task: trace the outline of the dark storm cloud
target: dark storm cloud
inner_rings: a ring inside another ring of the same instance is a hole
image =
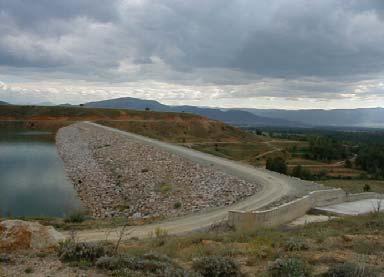
[[[116,10],[116,0],[38,0],[34,1],[22,0],[0,0],[0,8],[1,12],[8,15],[20,25],[25,28],[32,27],[51,19],[66,19],[81,16],[85,16],[100,21],[110,21],[115,19],[117,15]]]
[[[14,33],[14,37],[25,36],[25,40],[41,40],[41,46],[38,42],[24,41],[33,46],[12,49],[12,42],[1,46],[2,64],[21,66],[24,58],[26,66],[30,66],[34,59],[27,59],[28,54],[36,56],[36,66],[57,64],[62,65],[63,60],[70,62],[77,58],[84,60],[84,50],[88,49],[87,61],[98,60],[105,64],[116,65],[121,59],[128,58],[134,64],[151,64],[151,56],[156,56],[177,71],[187,71],[196,68],[230,68],[266,76],[327,76],[376,72],[384,68],[384,25],[379,16],[383,10],[383,2],[378,0],[362,1],[308,0],[240,1],[185,1],[175,0],[153,1],[105,1],[85,0],[55,1],[49,0],[29,1],[15,0],[11,1],[1,0],[0,4],[3,34]],[[96,24],[111,24],[116,32],[100,35],[101,30],[86,27]],[[96,46],[93,41],[87,40],[89,35],[97,38],[101,35],[104,41],[99,42],[106,48]],[[44,43],[56,43],[61,50],[44,47]],[[64,44],[62,39],[68,38],[78,45]]]
[[[314,91],[314,95],[320,91],[324,97],[339,98],[338,92],[347,93],[356,83],[366,80],[376,80],[384,70],[384,0],[195,0],[34,0],[0,0],[0,73],[11,72],[16,68],[21,68],[26,77],[40,72],[44,74],[50,67],[56,78],[70,77],[79,80],[118,82],[149,80],[190,85],[216,84],[221,85],[251,84],[256,80],[268,79],[267,83],[263,82],[262,95],[301,97]],[[230,96],[241,97],[257,92],[237,90],[236,94],[226,93]],[[308,77],[320,80],[309,86],[303,79]],[[288,87],[284,90],[282,79]]]

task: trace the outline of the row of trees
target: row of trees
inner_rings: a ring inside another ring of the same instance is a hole
[[[309,169],[304,167],[300,165],[296,165],[289,174],[292,176],[302,179],[307,180],[317,180],[326,178],[327,173],[323,171],[321,171],[317,174],[313,174]],[[266,164],[266,169],[277,172],[283,174],[288,174],[288,167],[286,161],[281,157],[276,157],[272,158],[268,158]]]
[[[328,161],[344,159],[351,155],[348,147],[344,146],[341,142],[331,138],[327,137],[316,136],[309,138],[309,150],[307,155],[309,159],[324,161]]]
[[[356,165],[370,174],[376,178],[384,178],[384,146],[382,145],[367,145],[363,147],[362,147],[359,152],[356,159]]]
[[[384,131],[380,130],[345,131],[333,130],[303,130],[277,130],[275,134],[280,138],[290,138],[296,140],[300,140],[307,141],[310,146],[299,149],[295,145],[288,151],[294,156],[300,156],[309,159],[327,162],[345,160],[345,167],[362,169],[367,173],[367,177],[382,179],[384,178]],[[288,169],[284,158],[276,157],[267,160],[267,169],[287,174]],[[294,176],[305,179],[315,179],[322,178],[320,173],[313,174],[306,168],[302,166],[297,166],[289,173]],[[265,130],[256,130],[259,134],[267,132]],[[356,159],[352,159],[355,155]]]

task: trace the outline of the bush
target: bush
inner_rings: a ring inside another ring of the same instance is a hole
[[[285,174],[287,173],[287,166],[286,162],[283,158],[279,157],[274,157],[276,158],[268,158],[266,164],[266,169],[280,173]]]
[[[173,209],[177,209],[181,208],[182,205],[181,202],[175,202],[173,207],[175,208]]]
[[[383,245],[371,240],[358,240],[353,242],[352,250],[357,253],[367,255],[375,255],[380,253],[384,253],[384,245]]]
[[[33,268],[29,267],[28,267],[23,271],[27,274],[30,274],[34,272]]]
[[[149,253],[140,257],[128,256],[115,256],[111,257],[105,256],[98,259],[96,263],[97,267],[102,269],[114,271],[118,276],[132,276],[128,274],[134,273],[138,271],[146,274],[144,276],[151,276],[152,273],[156,276],[165,276],[176,277],[193,276],[175,263],[167,256],[154,253]]]
[[[136,258],[132,256],[111,256],[113,257],[108,256],[105,256],[98,258],[96,262],[96,266],[99,268],[109,270],[115,270],[123,268],[134,268],[134,266],[137,262]]]
[[[160,185],[159,189],[161,193],[165,194],[171,191],[172,189],[172,185],[167,183],[164,183]]]
[[[80,223],[86,220],[86,215],[84,211],[75,211],[65,217],[64,220],[65,223]]]
[[[365,184],[363,187],[363,191],[366,192],[372,191],[371,190],[371,188],[369,184]]]
[[[93,263],[99,258],[107,254],[103,246],[95,243],[76,243],[72,241],[66,241],[59,244],[58,255],[61,261],[66,262],[82,262],[84,261]]]
[[[371,268],[365,266],[347,262],[347,263],[333,265],[328,271],[327,276],[332,277],[347,277],[351,276],[356,277],[374,277],[379,276],[377,272]]]
[[[152,237],[152,244],[155,246],[160,246],[164,245],[168,237],[168,231],[159,227],[158,226],[155,230],[150,233],[150,237]]]
[[[10,263],[12,261],[10,257],[11,256],[9,256],[6,254],[0,254],[0,264],[3,263]]]
[[[275,277],[303,277],[310,276],[310,269],[308,265],[301,260],[297,258],[290,258],[286,259],[278,259],[274,261],[268,269],[270,276]]]
[[[286,242],[284,246],[285,246],[285,250],[290,251],[297,251],[306,250],[309,248],[306,242],[301,238],[296,237],[292,237],[287,241]]]
[[[240,276],[240,271],[239,266],[236,262],[231,259],[227,257],[213,256],[204,257],[197,260],[193,262],[193,269],[200,274],[205,277],[221,277]]]
[[[313,179],[313,178],[312,174],[310,170],[300,165],[296,165],[292,170],[292,171],[291,175],[295,177],[307,180]]]

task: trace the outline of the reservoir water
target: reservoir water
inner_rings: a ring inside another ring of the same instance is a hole
[[[47,132],[43,132],[18,129],[10,129],[0,129],[0,215],[17,217],[24,216],[56,216],[60,217],[64,216],[72,211],[80,208],[80,202],[72,185],[66,176],[64,171],[63,164],[56,150],[54,139],[54,134]]]

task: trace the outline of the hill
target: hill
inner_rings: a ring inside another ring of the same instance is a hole
[[[142,110],[149,109],[154,111],[173,112],[180,112],[191,113],[207,117],[211,119],[222,121],[228,124],[240,126],[280,126],[278,127],[287,126],[296,127],[300,126],[304,127],[306,125],[278,118],[270,118],[256,115],[246,111],[236,110],[224,110],[212,108],[205,108],[193,106],[172,106],[163,104],[153,100],[145,100],[136,98],[127,97],[121,98],[85,103],[85,107],[111,108]]]
[[[297,110],[266,109],[241,109],[244,111],[250,112],[258,116],[262,116],[277,119],[283,118],[290,121],[294,121],[313,126],[334,126],[357,127],[376,127],[380,128],[384,127],[384,108],[360,108],[358,109],[343,109],[325,110],[319,109]]]
[[[260,127],[322,127],[332,126],[335,127],[376,127],[380,128],[384,127],[384,108],[378,108],[342,109],[326,110],[318,109],[296,110],[268,109],[255,109],[237,108],[231,109],[207,108],[192,106],[175,106],[165,105],[156,101],[126,97],[95,102],[86,103],[85,106],[89,107],[110,108],[116,108],[142,110],[148,108],[155,111],[182,112],[193,113],[224,122],[228,124],[239,126]]]
[[[0,105],[10,105],[10,104],[4,101],[0,101]]]
[[[10,105],[0,107],[0,127],[23,127],[56,130],[61,127],[65,126],[77,121],[94,121],[106,125],[124,130],[167,141],[187,143],[197,141],[242,141],[253,138],[253,135],[237,128],[218,121],[208,119],[208,118],[187,113],[141,111],[122,109],[107,109],[89,108],[69,106],[22,106]]]

